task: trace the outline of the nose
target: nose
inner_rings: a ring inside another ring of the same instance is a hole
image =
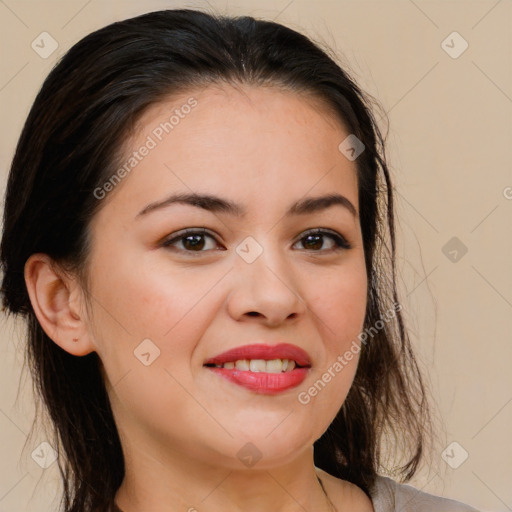
[[[228,310],[231,316],[238,321],[251,321],[263,323],[269,326],[277,326],[286,321],[297,321],[306,312],[306,305],[300,294],[300,282],[297,275],[293,275],[290,265],[286,263],[284,256],[278,257],[271,257],[270,250],[265,250],[253,263],[248,263],[241,258],[236,262],[234,268],[230,274],[233,283],[228,303]]]

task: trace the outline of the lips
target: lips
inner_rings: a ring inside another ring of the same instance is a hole
[[[204,364],[207,369],[230,382],[254,392],[261,394],[274,395],[295,387],[302,383],[306,378],[311,366],[311,360],[308,354],[302,349],[295,345],[284,343],[276,345],[271,345],[260,343],[235,348],[208,359]],[[286,360],[294,363],[284,371],[280,373],[270,373],[266,371],[252,371],[245,369],[240,369],[231,364],[229,368],[220,366],[226,363],[234,363],[238,361],[258,361]]]

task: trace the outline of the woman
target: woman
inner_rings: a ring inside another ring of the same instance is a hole
[[[305,36],[278,24],[254,19],[217,17],[193,10],[167,10],[115,23],[87,36],[72,47],[47,78],[34,103],[18,143],[7,186],[1,252],[4,308],[27,319],[29,359],[37,387],[52,419],[64,487],[63,511],[173,512],[177,510],[386,511],[475,510],[457,502],[424,493],[382,475],[382,445],[389,438],[407,459],[395,472],[406,482],[416,473],[432,434],[428,396],[409,342],[396,290],[393,196],[382,140],[365,94],[335,62]]]

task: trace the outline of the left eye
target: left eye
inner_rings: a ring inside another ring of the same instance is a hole
[[[205,229],[192,229],[183,231],[161,244],[165,247],[175,247],[182,251],[190,253],[193,252],[199,253],[208,250],[215,249],[216,240],[214,236],[207,233]],[[345,249],[350,249],[351,247],[344,237],[334,232],[317,229],[306,233],[294,245],[301,243],[308,250],[316,252],[327,252]],[[324,246],[324,238],[331,239],[331,245],[328,249],[318,250]],[[211,239],[214,243],[213,247],[208,248],[205,239]],[[181,247],[176,246],[181,243]]]
[[[313,250],[317,252],[318,245],[323,246],[323,238],[325,237],[329,238],[334,245],[327,250],[321,251],[322,252],[332,251],[333,250],[350,249],[351,247],[345,238],[338,234],[333,232],[318,229],[306,233],[298,242],[302,242],[304,246],[309,245],[308,250]]]

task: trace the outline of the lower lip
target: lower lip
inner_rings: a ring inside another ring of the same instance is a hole
[[[264,394],[274,395],[295,387],[299,385],[303,382],[307,375],[309,368],[296,368],[289,372],[273,373],[244,371],[240,370],[215,367],[206,367],[210,370],[222,377],[249,390]]]

